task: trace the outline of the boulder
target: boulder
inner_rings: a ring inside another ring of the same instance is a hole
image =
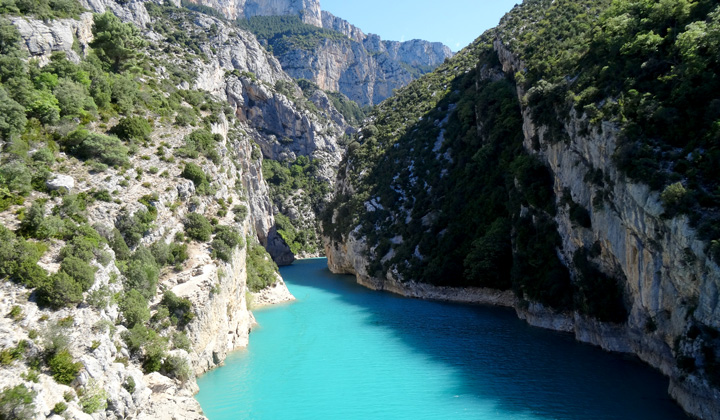
[[[66,175],[58,174],[54,174],[46,183],[47,188],[52,191],[64,189],[69,192],[74,188],[75,184],[73,177]]]

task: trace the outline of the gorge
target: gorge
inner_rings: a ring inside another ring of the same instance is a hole
[[[527,331],[541,343],[574,339],[614,352],[607,361],[636,356],[669,379],[668,394],[693,418],[720,419],[720,179],[716,170],[720,162],[720,9],[714,1],[570,0],[526,0],[466,48],[455,54],[439,43],[384,41],[321,9],[317,0],[4,0],[0,4],[0,320],[0,418],[159,419],[206,417],[196,399],[196,377],[222,365],[230,352],[246,345],[256,322],[251,309],[294,299],[279,276],[277,265],[299,270],[316,263],[294,259],[326,255],[330,271],[355,275],[360,285],[409,297],[511,307],[494,312],[519,336]],[[372,294],[391,309],[399,301],[408,312],[430,307],[454,313],[485,313],[485,307],[443,305]],[[512,312],[531,325],[568,334],[536,330],[512,320]],[[483,366],[470,361],[467,376],[481,375]],[[465,351],[484,344],[479,333]],[[655,385],[663,378],[639,369]]]

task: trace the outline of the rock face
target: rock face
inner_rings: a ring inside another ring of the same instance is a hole
[[[335,40],[325,39],[314,50],[294,50],[281,55],[278,58],[286,72],[296,79],[304,78],[313,81],[323,90],[340,92],[363,106],[376,104],[391,96],[394,90],[406,85],[420,75],[433,69],[453,55],[452,50],[440,43],[433,43],[421,40],[414,40],[403,42],[381,40],[379,36],[371,34],[366,35],[358,28],[345,21],[327,12],[323,12],[322,24],[324,28],[334,30],[347,36],[348,40]]]
[[[311,80],[324,90],[340,92],[363,106],[377,104],[392,95],[393,90],[402,87],[422,74],[428,72],[453,55],[452,51],[442,44],[418,40],[404,42],[384,41],[377,35],[368,35],[346,21],[320,9],[320,2],[304,0],[251,0],[247,1],[205,0],[192,0],[196,3],[215,8],[230,18],[281,15],[299,15],[305,23],[339,32],[349,39],[324,39],[314,48],[307,50],[293,50],[277,56],[283,68],[292,78]]]
[[[214,8],[220,11],[227,17],[231,19],[236,19],[240,17],[250,18],[256,16],[268,16],[295,15],[301,18],[303,22],[316,26],[321,27],[322,23],[320,4],[318,0],[189,0],[193,3],[200,4]]]
[[[38,59],[41,65],[47,64],[52,53],[58,51],[65,51],[69,59],[75,62],[79,62],[80,56],[85,54],[92,36],[92,14],[84,13],[80,20],[66,19],[53,21],[48,24],[37,20],[18,17],[11,18],[12,23],[16,26],[28,50],[32,56]],[[77,39],[77,52],[73,47]]]

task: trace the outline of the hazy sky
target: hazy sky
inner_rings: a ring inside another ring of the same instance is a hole
[[[444,43],[454,51],[458,51],[469,44],[486,30],[497,25],[501,17],[517,3],[523,0],[344,0],[320,0],[321,8],[348,21],[365,32],[379,34],[383,39],[400,41],[414,39],[420,39]]]

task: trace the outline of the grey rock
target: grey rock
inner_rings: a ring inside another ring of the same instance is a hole
[[[23,17],[12,17],[11,21],[18,30],[25,46],[31,56],[38,59],[41,65],[48,64],[51,53],[59,51],[65,52],[68,58],[77,63],[81,59],[80,55],[85,55],[88,51],[88,45],[92,38],[92,13],[84,13],[79,20],[63,19],[46,22],[39,20]],[[80,54],[73,48],[76,39]]]
[[[235,19],[239,17],[269,16],[292,15],[300,17],[303,22],[320,27],[322,27],[322,20],[319,0],[193,0],[193,2],[212,7],[221,12],[230,19]]]
[[[286,266],[292,264],[296,258],[286,243],[278,233],[276,227],[273,227],[270,231],[268,237],[266,249],[278,266]]]
[[[46,185],[48,189],[53,191],[57,190],[64,189],[69,192],[75,187],[75,182],[72,176],[60,174],[56,174],[46,181]]]

